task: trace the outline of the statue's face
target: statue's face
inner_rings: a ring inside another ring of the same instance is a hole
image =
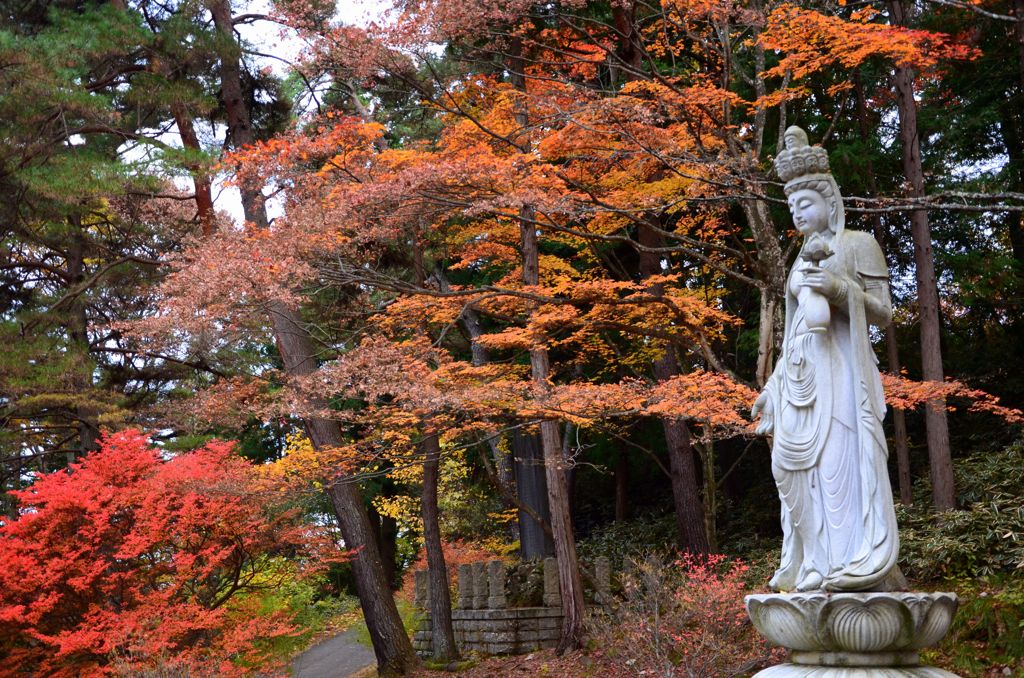
[[[795,226],[804,237],[828,230],[828,223],[829,209],[824,197],[816,191],[808,189],[800,189],[789,196],[788,202]]]

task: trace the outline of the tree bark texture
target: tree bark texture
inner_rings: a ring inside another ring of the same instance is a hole
[[[783,325],[781,301],[784,297],[786,266],[776,230],[770,216],[766,200],[746,200],[741,204],[757,249],[757,268],[760,281],[759,338],[755,380],[758,387],[762,389],[773,372],[775,351],[781,340],[780,331]],[[750,191],[755,192],[761,190],[752,184]]]
[[[925,380],[940,382],[944,380],[938,293],[928,215],[925,210],[916,210],[910,213],[917,285],[922,362],[922,375]],[[934,507],[941,512],[955,508],[955,492],[945,399],[935,399],[925,405],[925,415]],[[924,197],[924,178],[917,125],[917,110],[914,95],[913,72],[907,68],[896,68],[894,78],[902,148],[904,173],[910,188],[910,197]],[[906,26],[906,8],[901,0],[889,0],[887,4],[894,23]]]
[[[519,501],[524,507],[528,507],[550,524],[550,516],[544,462],[539,435],[516,429],[512,435],[513,462],[515,473],[516,494]],[[523,560],[542,559],[555,554],[553,539],[544,530],[542,524],[533,518],[527,511],[521,509],[517,512],[520,536],[520,553]]]
[[[680,550],[695,553],[709,553],[709,545],[706,518],[698,483],[694,453],[688,427],[684,420],[663,418],[662,423],[670,465],[671,482],[677,530],[677,539]],[[657,382],[663,382],[680,373],[674,347],[669,345],[662,356],[653,362],[653,373]],[[639,266],[641,275],[645,278],[661,273],[660,257],[657,253],[641,249]],[[660,235],[653,229],[641,225],[638,235],[639,242],[646,248],[654,249],[662,244]],[[662,294],[662,286],[656,285],[651,288],[651,294],[658,295]]]
[[[901,503],[908,506],[912,504],[912,492],[908,438],[905,412],[901,409],[893,408],[893,418],[894,440],[898,471],[898,485]],[[895,326],[891,319],[885,328],[888,372],[898,376],[901,368]],[[867,143],[869,139],[869,127],[867,103],[862,83],[858,75],[855,79],[859,132],[861,141]],[[871,213],[871,219],[873,235],[884,253],[888,251],[887,243],[881,217],[878,213]],[[868,185],[871,197],[878,195],[873,164],[869,156],[866,165]]]
[[[438,492],[439,466],[441,451],[437,433],[427,427],[421,447],[423,463],[422,511],[424,544],[427,556],[429,585],[429,599],[431,631],[431,652],[434,660],[447,661],[457,658],[459,654],[455,642],[452,624],[451,600],[447,567],[443,551],[439,526]]]
[[[352,566],[358,595],[378,663],[380,675],[401,675],[419,664],[394,602],[368,515],[357,485],[349,479],[342,479],[331,486],[328,491],[346,546],[353,551]],[[225,0],[210,0],[208,5],[219,33],[225,41],[220,64],[221,96],[228,120],[228,137],[235,147],[253,143],[254,137],[249,112],[242,97],[240,53],[234,39],[229,2]],[[286,373],[291,377],[305,376],[317,368],[315,344],[297,310],[277,302],[270,304],[269,311],[276,342]],[[304,425],[315,449],[342,446],[345,441],[336,422],[319,418],[307,418]],[[245,188],[242,192],[243,210],[247,221],[262,229],[268,225],[262,194]]]
[[[563,618],[562,631],[557,650],[559,654],[581,647],[583,634],[584,606],[582,583],[571,521],[571,512],[559,426],[557,420],[543,420],[540,425],[541,440],[552,532],[559,574]],[[535,287],[539,282],[539,262],[538,239],[531,209],[524,207],[527,212],[521,222],[523,269],[523,283]],[[530,350],[532,381],[540,394],[549,390],[550,365],[547,349],[541,347]]]
[[[201,230],[204,237],[210,237],[214,231],[214,214],[211,183],[209,176],[202,172],[202,168],[191,162],[188,167],[193,179],[195,198]],[[183,104],[176,102],[170,107],[184,147],[197,152],[202,151],[194,126],[193,120]]]
[[[392,590],[397,590],[400,586],[396,561],[397,555],[397,521],[392,517],[379,514],[371,504],[367,509],[368,516],[372,527],[374,536],[379,549],[385,578]]]
[[[75,407],[79,440],[77,455],[83,455],[99,449],[100,432],[98,422],[99,411],[88,399],[87,394],[91,392],[93,387],[93,365],[88,330],[88,319],[83,295],[76,295],[67,307],[65,323],[72,349],[78,353],[83,363],[78,369],[74,376],[80,399]],[[69,289],[78,289],[85,284],[86,275],[85,268],[87,242],[82,230],[82,223],[74,223],[74,233],[67,249],[66,273]],[[68,464],[75,460],[76,453],[68,452]]]

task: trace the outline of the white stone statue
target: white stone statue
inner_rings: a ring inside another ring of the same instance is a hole
[[[753,415],[762,414],[757,433],[773,435],[772,466],[782,505],[783,544],[781,562],[769,586],[782,591],[873,591],[893,589],[902,578],[897,567],[898,534],[887,467],[887,450],[882,423],[886,408],[876,358],[868,337],[869,323],[883,327],[892,318],[886,261],[877,242],[867,233],[845,230],[845,213],[838,187],[830,173],[826,150],[809,146],[804,130],[791,126],[785,133],[786,146],[774,163],[783,182],[794,224],[804,238],[802,250],[787,279],[784,343],[774,372],[753,407]]]

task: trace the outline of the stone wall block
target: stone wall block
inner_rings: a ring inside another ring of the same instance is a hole
[[[421,570],[414,571],[415,595],[415,606],[422,610],[430,610],[429,584],[429,574],[427,570]]]
[[[501,560],[492,560],[487,564],[488,584],[489,595],[488,598],[488,608],[493,609],[505,609],[507,602],[505,591],[505,567]]]
[[[482,562],[477,562],[472,564],[473,589],[473,603],[472,607],[475,609],[484,609],[487,605],[488,589],[488,585],[486,573],[486,564]]]
[[[602,556],[595,559],[594,568],[595,582],[597,586],[596,597],[598,603],[605,606],[610,605],[611,601],[610,585],[611,575],[611,567],[609,558]]]
[[[552,617],[550,618],[542,618],[537,621],[538,627],[541,631],[548,630],[560,630],[562,623],[562,617]]]
[[[556,559],[552,557],[544,558],[543,566],[544,586],[543,602],[545,606],[552,607],[561,607],[561,601],[560,588],[557,563]]]
[[[457,577],[458,599],[456,607],[461,610],[473,607],[472,602],[474,592],[472,582],[472,566],[468,564],[459,564]]]

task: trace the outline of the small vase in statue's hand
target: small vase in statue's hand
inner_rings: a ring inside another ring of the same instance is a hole
[[[809,331],[817,333],[825,332],[830,322],[830,309],[828,301],[823,295],[813,290],[808,290],[808,294],[801,302],[804,312],[804,322]],[[820,233],[814,233],[807,240],[800,254],[800,258],[811,263],[815,268],[819,268],[821,261],[835,255],[828,241],[823,238]]]

